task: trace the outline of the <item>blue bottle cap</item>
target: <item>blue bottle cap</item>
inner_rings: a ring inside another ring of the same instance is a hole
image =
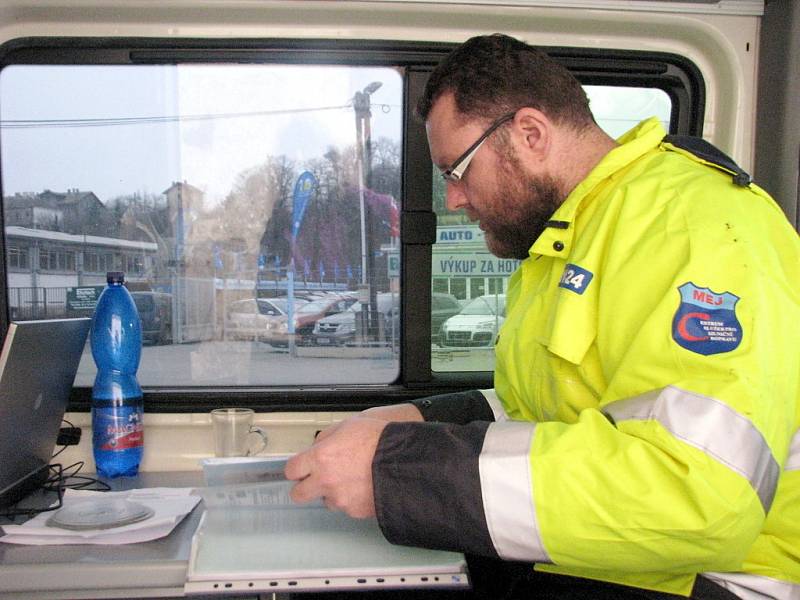
[[[124,283],[124,272],[107,272],[107,284],[120,284]]]

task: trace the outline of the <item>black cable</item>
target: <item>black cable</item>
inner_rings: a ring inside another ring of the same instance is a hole
[[[51,456],[51,460],[56,457],[60,454],[67,448],[67,444],[63,444],[60,449]],[[75,428],[74,424],[65,418],[62,417],[62,423],[66,423],[69,427],[74,429]]]
[[[95,478],[79,474],[84,465],[84,461],[78,461],[64,468],[59,462],[48,465],[50,473],[39,488],[45,493],[49,492],[57,494],[57,501],[53,504],[44,508],[19,508],[20,501],[11,506],[4,512],[0,516],[14,521],[19,517],[31,518],[41,513],[58,510],[63,507],[63,498],[65,489],[96,491],[104,492],[112,490],[108,484]]]
[[[59,510],[63,505],[63,498],[65,489],[96,491],[110,491],[111,487],[107,484],[95,478],[79,474],[84,465],[84,461],[78,461],[66,467],[59,463],[52,463],[48,465],[48,475],[39,488],[43,493],[55,493],[58,501],[44,508],[20,508],[19,505],[22,499],[9,507],[6,511],[0,513],[0,517],[14,521],[19,517],[31,518],[41,513]],[[52,455],[51,460],[63,452],[68,444],[64,444]],[[62,422],[72,428],[76,427],[68,420],[62,417]]]
[[[111,487],[106,483],[95,478],[84,475],[78,475],[85,464],[84,461],[78,461],[62,469],[62,474],[57,484],[66,489],[97,491],[110,491]],[[70,473],[71,468],[75,471]],[[98,487],[91,488],[93,485]],[[72,480],[78,480],[73,483]],[[44,485],[48,484],[47,480]]]
[[[63,496],[64,488],[60,484],[47,486],[50,481],[60,482],[62,475],[62,466],[59,464],[50,464],[47,468],[55,473],[49,476],[40,487],[40,489],[57,493],[57,502],[53,505],[43,508],[18,508],[19,502],[14,504],[0,516],[13,521],[18,517],[22,517],[31,518],[41,513],[57,510],[63,506]]]

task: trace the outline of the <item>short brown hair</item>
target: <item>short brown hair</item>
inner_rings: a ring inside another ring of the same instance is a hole
[[[438,97],[448,92],[453,92],[458,111],[467,116],[491,120],[523,107],[532,107],[540,110],[557,123],[570,124],[579,130],[595,123],[586,94],[577,79],[563,66],[539,50],[507,35],[494,34],[471,38],[447,55],[430,76],[423,95],[417,105],[417,113],[424,121]]]

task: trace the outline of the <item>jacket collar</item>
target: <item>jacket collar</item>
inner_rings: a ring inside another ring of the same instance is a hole
[[[553,215],[545,230],[534,243],[529,251],[529,255],[568,256],[573,241],[575,217],[584,200],[597,185],[658,146],[666,133],[658,118],[652,117],[642,122],[616,140],[619,145],[606,154],[590,172],[587,177],[576,186]]]

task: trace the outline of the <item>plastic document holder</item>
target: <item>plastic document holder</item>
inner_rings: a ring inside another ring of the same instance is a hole
[[[203,490],[206,511],[193,539],[185,589],[185,594],[337,589],[464,588],[470,586],[463,554],[393,545],[385,540],[375,519],[354,520],[341,513],[332,512],[318,504],[299,506],[288,502],[288,482],[243,486],[228,486]]]

